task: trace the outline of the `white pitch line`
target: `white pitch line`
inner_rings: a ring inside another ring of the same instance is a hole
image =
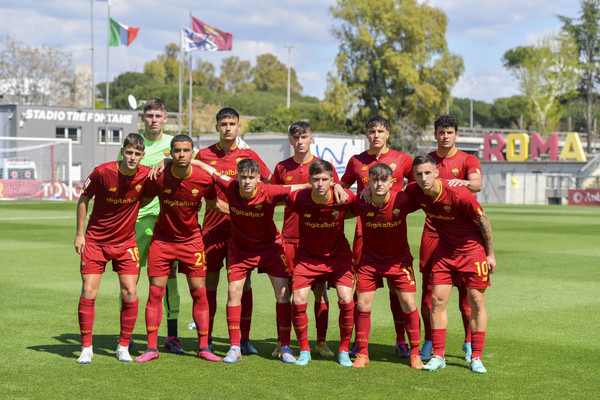
[[[0,218],[0,221],[4,221],[23,220],[41,220],[62,219],[72,219],[76,217],[74,216],[57,216],[53,217],[22,217],[4,218]]]

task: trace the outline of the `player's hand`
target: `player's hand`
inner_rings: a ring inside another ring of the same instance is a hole
[[[468,187],[469,180],[454,179],[450,179],[448,183],[450,187],[463,186]]]
[[[347,192],[345,191],[341,185],[342,184],[337,184],[333,186],[333,191],[335,198],[336,201],[338,205],[344,204],[347,200],[349,196]]]
[[[489,274],[491,274],[495,272],[497,266],[495,257],[492,253],[492,255],[487,255],[487,261],[489,270]]]
[[[81,255],[83,252],[85,244],[85,237],[82,235],[77,235],[75,238],[74,243],[75,251],[79,254]]]
[[[369,204],[373,201],[372,200],[371,190],[369,186],[368,186],[364,188],[364,189],[361,193],[360,197],[367,203]]]
[[[156,165],[152,168],[148,175],[149,179],[154,180],[155,180],[161,175],[164,170],[166,166],[165,160],[163,159]]]

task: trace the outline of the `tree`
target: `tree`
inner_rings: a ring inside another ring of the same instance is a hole
[[[591,146],[594,133],[593,127],[593,123],[598,107],[598,103],[594,101],[595,84],[600,80],[600,0],[583,0],[581,3],[581,14],[579,18],[575,19],[559,16],[563,24],[563,30],[567,32],[577,43],[579,52],[580,88],[581,95],[585,100],[584,117],[586,121],[586,126],[588,134],[587,147],[587,152],[591,153],[592,148]]]
[[[527,129],[530,124],[531,115],[529,110],[533,109],[528,97],[517,95],[511,97],[495,99],[491,109],[491,113],[494,119],[494,124],[501,128],[517,128],[521,130]]]
[[[272,112],[263,117],[251,120],[248,127],[248,132],[279,132],[286,133],[290,125],[299,119],[299,116],[297,110],[292,108],[288,108],[284,106],[280,106],[270,111]]]
[[[70,54],[62,52],[60,48],[43,45],[39,47],[26,46],[21,42],[9,36],[0,39],[0,88],[5,96],[18,104],[57,105],[71,105],[75,78]]]
[[[250,90],[255,90],[256,86],[254,82],[252,82],[252,68],[249,61],[240,61],[239,57],[233,56],[222,60],[220,77],[224,83],[226,88],[234,92]]]
[[[340,47],[336,58],[337,80],[346,87],[342,87],[333,80],[326,94],[326,104],[334,108],[340,106],[327,100],[353,97],[353,103],[345,105],[344,109],[354,111],[353,126],[362,125],[365,119],[374,114],[381,114],[389,119],[393,126],[401,119],[409,119],[403,126],[417,125],[423,127],[432,122],[436,113],[443,109],[453,87],[463,70],[462,58],[448,51],[445,37],[447,18],[443,11],[416,0],[337,0],[329,11],[341,24],[333,29],[334,36],[340,41]]]
[[[253,69],[254,81],[258,90],[267,90],[280,87],[287,88],[287,67],[282,63],[273,54],[267,53],[257,56],[255,69]],[[302,87],[298,82],[295,70],[291,67],[290,76],[290,89],[298,93],[302,91]]]
[[[560,99],[574,95],[577,83],[577,45],[573,39],[563,34],[542,39],[536,46],[522,46],[506,51],[503,57],[503,65],[510,70],[519,82],[520,91],[532,101],[534,119],[534,127],[540,130],[542,134],[546,134],[546,129],[557,123],[561,114]]]

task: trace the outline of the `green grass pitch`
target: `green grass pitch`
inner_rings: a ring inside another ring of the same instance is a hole
[[[75,231],[75,202],[19,202],[0,202],[0,335],[3,345],[0,351],[0,398],[107,398],[241,398],[272,399],[287,398],[310,399],[349,398],[492,399],[597,399],[600,340],[600,244],[600,209],[553,206],[484,206],[492,222],[498,267],[487,295],[489,321],[484,358],[488,373],[482,376],[471,373],[461,351],[463,338],[455,291],[450,302],[446,369],[434,372],[415,371],[393,352],[394,332],[386,291],[379,291],[374,303],[370,350],[371,364],[364,369],[344,368],[313,353],[313,361],[306,367],[283,364],[269,356],[276,343],[274,298],[266,276],[253,274],[254,313],[251,337],[260,355],[245,357],[237,364],[211,363],[195,358],[196,333],[186,328],[191,318],[191,301],[184,278],[180,276],[182,303],[179,330],[186,356],[161,353],[160,359],[146,364],[120,363],[113,356],[118,333],[118,283],[114,272],[105,273],[96,305],[96,320],[94,328],[94,362],[89,365],[77,365],[80,343],[77,318],[77,304],[81,285],[77,257],[72,245]],[[219,306],[215,326],[215,352],[223,357],[228,347],[224,307],[226,292],[225,277],[223,273],[219,294]],[[144,269],[139,285],[140,311],[134,334],[137,346],[131,354],[136,357],[145,347],[144,307],[147,299],[148,284]],[[419,211],[408,218],[410,244],[416,257],[424,215]],[[337,309],[334,291],[329,290],[331,306],[328,342],[334,351],[338,345]],[[309,311],[309,338],[315,339],[311,305]],[[163,340],[166,333],[164,318],[158,340]],[[348,222],[346,232],[351,238],[354,222]],[[297,351],[297,343],[292,332],[292,348]],[[282,209],[276,214],[281,224]]]

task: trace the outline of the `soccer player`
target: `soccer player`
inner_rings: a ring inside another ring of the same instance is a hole
[[[393,283],[403,311],[405,324],[410,346],[410,366],[415,369],[423,369],[423,364],[419,355],[420,333],[420,322],[415,300],[416,284],[412,264],[413,260],[407,238],[406,215],[420,208],[407,193],[391,191],[393,170],[387,164],[377,163],[369,168],[369,186],[372,200],[368,202],[361,198],[356,200],[352,212],[360,218],[363,237],[362,254],[356,272],[356,291],[358,295],[356,329],[356,339],[359,344],[359,351],[352,366],[360,369],[369,363],[368,343],[371,326],[371,309],[378,281],[385,277]]]
[[[310,152],[310,146],[313,140],[311,125],[303,121],[299,121],[292,124],[289,128],[289,140],[294,152],[293,156],[277,164],[274,170],[271,183],[276,184],[304,184],[308,182],[308,172],[310,163],[318,158]],[[315,298],[314,310],[316,325],[317,341],[316,350],[323,358],[333,358],[334,354],[328,347],[326,342],[329,308],[326,283],[314,285],[313,290]],[[289,207],[285,207],[282,234],[286,257],[292,268],[299,241],[298,224],[298,215]],[[334,168],[333,173],[334,182],[339,182],[338,176]],[[275,357],[279,352],[279,346],[273,353]]]
[[[455,143],[458,136],[458,121],[451,115],[441,115],[434,123],[434,133],[437,144],[437,151],[429,153],[435,160],[440,179],[448,179],[449,186],[464,186],[474,193],[479,192],[482,187],[482,179],[480,162],[476,157],[457,149]],[[433,255],[438,245],[438,236],[430,219],[426,218],[420,246],[419,266],[422,277],[422,287],[421,310],[425,330],[425,339],[420,353],[423,360],[428,360],[431,356],[431,324],[430,320],[431,310],[431,272]],[[470,363],[471,355],[471,335],[469,327],[469,323],[471,312],[466,288],[459,272],[454,277],[454,283],[458,287],[459,303],[465,334],[465,339],[463,343],[463,349],[466,361]]]
[[[447,321],[446,307],[452,288],[454,273],[460,272],[467,288],[468,299],[472,310],[470,320],[472,351],[470,366],[471,371],[478,373],[488,372],[481,361],[487,326],[487,313],[485,305],[485,290],[490,284],[490,274],[495,271],[496,265],[490,221],[473,194],[464,186],[451,186],[448,180],[439,180],[435,160],[431,155],[415,157],[413,167],[416,183],[410,183],[405,191],[417,201],[429,219],[439,236],[439,244],[434,253],[431,277],[432,291],[432,300],[431,319],[433,355],[423,369],[433,371],[445,367],[445,344]]]
[[[136,287],[139,271],[139,258],[134,229],[142,192],[150,168],[138,165],[144,156],[144,140],[139,134],[129,134],[125,139],[121,151],[122,159],[117,162],[109,162],[96,167],[86,181],[77,205],[77,227],[74,245],[76,252],[81,255],[80,269],[82,280],[82,289],[78,309],[78,313],[82,342],[82,352],[77,361],[82,364],[90,364],[93,358],[92,335],[95,313],[95,301],[107,262],[112,260],[113,270],[118,273],[121,292],[121,327],[118,345],[115,354],[118,360],[126,362],[131,361],[128,347],[138,313],[138,301]],[[84,235],[84,229],[89,203],[95,197],[93,210]]]
[[[155,180],[150,180],[144,190],[144,198],[151,198],[155,196],[159,198],[160,210],[152,238],[148,258],[148,273],[150,284],[148,300],[145,313],[148,338],[148,347],[145,353],[136,358],[135,362],[146,362],[160,357],[157,346],[158,331],[162,317],[162,300],[171,270],[177,269],[186,275],[193,302],[193,317],[196,324],[199,342],[199,349],[197,356],[206,360],[217,362],[221,359],[211,352],[208,345],[208,328],[209,320],[205,284],[205,257],[201,231],[198,221],[198,211],[202,203],[202,197],[206,198],[207,205],[216,210],[219,206],[210,176],[200,169],[191,165],[193,154],[193,142],[188,135],[177,135],[171,141],[172,166],[168,168]],[[173,265],[175,261],[179,261],[177,267]]]
[[[249,158],[258,161],[260,168],[260,177],[263,182],[268,182],[271,177],[271,172],[257,154],[249,148],[240,148],[237,144],[238,133],[241,127],[237,111],[231,108],[223,108],[216,114],[216,128],[219,133],[219,142],[200,150],[195,158],[215,168],[221,174],[236,177],[238,160]],[[207,269],[206,286],[210,317],[209,336],[209,343],[212,343],[212,330],[217,307],[217,291],[221,269],[228,253],[228,242],[231,235],[231,225],[228,216],[207,209],[204,217],[203,226],[203,239],[205,244]],[[248,274],[242,295],[241,304],[241,348],[242,354],[258,354],[249,339],[252,316],[253,296],[250,278]],[[221,200],[228,201],[220,190],[217,186],[217,194]]]
[[[144,128],[142,135],[145,141],[146,153],[141,165],[153,167],[170,154],[172,136],[164,133],[164,126],[168,119],[166,105],[162,99],[154,98],[145,103],[143,112]],[[176,272],[174,269],[172,275],[168,278],[164,302],[167,313],[167,325],[168,333],[164,343],[165,349],[176,354],[184,354],[178,338],[178,319],[180,307],[180,298]],[[147,265],[149,249],[154,227],[160,210],[158,198],[154,198],[147,206],[142,207],[139,211],[135,228],[137,242],[140,254],[140,263],[142,267]]]
[[[350,188],[356,181],[357,185],[357,195],[360,195],[364,188],[368,186],[368,168],[377,163],[383,163],[388,165],[393,169],[392,182],[392,190],[401,191],[404,185],[404,179],[412,180],[412,172],[411,167],[412,159],[408,154],[388,148],[387,141],[390,133],[388,120],[378,115],[368,118],[365,134],[369,144],[369,149],[350,158],[346,170],[341,179],[341,183],[344,188]],[[398,356],[405,358],[410,357],[410,350],[405,340],[403,312],[396,293],[393,288],[393,283],[388,280],[390,307],[392,312],[396,334],[396,342],[395,349]],[[362,245],[362,235],[360,218],[357,218],[357,222],[353,246],[353,264],[356,266],[360,260]],[[350,352],[352,357],[358,352],[358,343],[355,341]]]
[[[308,339],[307,299],[311,285],[326,282],[331,286],[335,286],[338,295],[340,339],[338,361],[343,366],[351,366],[348,349],[354,322],[354,302],[352,296],[354,283],[351,269],[352,261],[352,253],[344,232],[344,219],[354,200],[354,194],[347,190],[348,201],[340,205],[335,201],[332,188],[333,182],[333,169],[330,163],[317,158],[309,165],[309,183],[311,187],[291,194],[285,204],[298,214],[299,241],[293,269],[293,324],[300,347],[300,355],[295,364],[305,366],[312,359]]]
[[[244,283],[253,269],[268,274],[275,293],[276,305],[277,335],[281,343],[280,359],[286,363],[294,363],[296,359],[289,345],[291,329],[291,310],[288,283],[289,275],[287,270],[288,264],[284,252],[282,238],[273,220],[274,209],[277,204],[283,203],[291,191],[299,189],[307,185],[293,185],[289,186],[265,184],[260,181],[260,165],[255,159],[241,159],[237,165],[236,180],[231,179],[231,174],[223,173],[203,162],[199,162],[203,169],[211,174],[215,183],[221,190],[229,203],[231,227],[231,237],[229,242],[227,258],[227,274],[229,283],[226,312],[230,343],[230,348],[223,361],[230,363],[236,362],[242,358],[240,332],[241,312]]]

